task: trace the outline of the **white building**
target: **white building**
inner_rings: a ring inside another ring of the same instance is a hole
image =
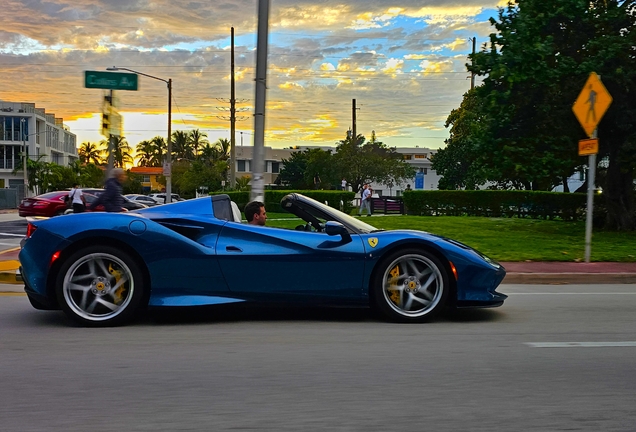
[[[431,160],[436,151],[431,149],[415,147],[416,148],[396,148],[396,152],[403,154],[404,159],[415,168],[416,174],[412,179],[401,184],[391,186],[382,184],[371,183],[374,193],[380,196],[400,196],[408,184],[412,189],[423,190],[438,190],[439,177],[433,169]],[[264,184],[273,184],[283,167],[282,159],[289,159],[294,152],[315,148],[320,148],[325,151],[330,149],[334,154],[337,148],[330,146],[299,146],[294,148],[276,149],[265,146],[265,163]],[[251,177],[253,146],[236,146],[236,179],[246,175]]]
[[[36,108],[34,103],[12,102],[0,101],[0,188],[21,188],[24,183],[24,174],[22,170],[14,174],[12,172],[16,166],[21,166],[22,156],[26,145],[28,157],[33,160],[37,160],[42,156],[44,161],[66,166],[71,162],[78,159],[75,134],[71,133],[69,128],[63,124],[63,118],[56,118],[54,114],[45,112],[44,108]]]

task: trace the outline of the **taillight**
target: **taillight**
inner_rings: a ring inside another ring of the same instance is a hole
[[[29,238],[30,238],[36,230],[37,228],[34,224],[30,223],[29,222],[27,226],[26,237]]]

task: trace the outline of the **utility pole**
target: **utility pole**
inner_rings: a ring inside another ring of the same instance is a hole
[[[230,188],[234,188],[236,184],[236,146],[235,133],[236,113],[235,82],[235,68],[234,45],[234,27],[231,27],[231,88],[230,111],[230,129],[231,127],[230,136],[231,147],[230,154]]]
[[[111,123],[112,125],[112,117],[114,101],[114,90],[111,89],[108,98],[108,129],[107,133],[108,141],[108,148],[107,171],[107,177],[111,177],[110,176],[114,167],[114,149],[115,145],[114,140],[114,135],[110,132],[112,132]]]
[[[476,37],[471,38],[472,40],[472,49],[473,59],[470,64],[474,64],[474,57],[476,50]],[[475,73],[473,72],[471,72],[471,90],[474,89],[475,81]]]
[[[355,144],[357,144],[357,139],[356,118],[356,99],[352,99],[352,133],[353,141],[351,141]]]
[[[268,44],[268,20],[269,16],[270,0],[259,0],[258,15],[258,27],[256,69],[255,96],[254,127],[254,142],[253,159],[254,167],[252,170],[252,181],[251,200],[256,200],[264,202],[264,174],[265,166],[264,155],[265,110],[266,104],[266,87]]]

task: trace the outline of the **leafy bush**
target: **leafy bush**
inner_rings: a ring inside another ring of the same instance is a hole
[[[439,191],[405,191],[403,197],[407,213],[414,215],[478,216],[493,217],[526,217],[540,219],[549,219],[560,218],[566,220],[578,220],[584,217],[586,209],[586,194],[531,191],[511,191],[471,190],[451,191],[441,190]],[[601,200],[596,199],[595,203]]]

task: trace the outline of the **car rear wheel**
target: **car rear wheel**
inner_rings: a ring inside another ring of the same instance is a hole
[[[445,304],[450,290],[450,285],[447,272],[439,259],[432,254],[422,250],[410,249],[412,250],[399,251],[390,255],[380,263],[373,282],[373,299],[378,310],[387,318],[395,322],[414,323],[428,321],[438,314]]]
[[[143,276],[137,264],[129,255],[115,248],[108,246],[93,246],[78,251],[69,257],[62,266],[58,275],[56,290],[59,304],[67,316],[83,325],[90,326],[112,326],[121,325],[131,321],[139,307],[143,297]]]

